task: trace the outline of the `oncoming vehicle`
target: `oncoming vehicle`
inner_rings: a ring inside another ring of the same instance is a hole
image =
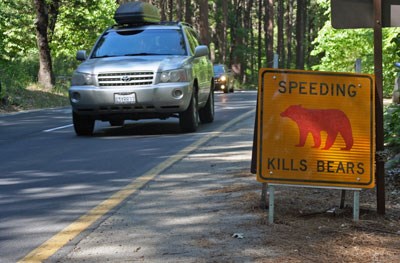
[[[206,123],[214,122],[214,85],[212,64],[208,57],[209,53],[208,47],[199,43],[198,36],[194,29],[188,24],[177,22],[160,22],[159,10],[148,3],[136,2],[130,2],[120,6],[117,10],[114,17],[117,24],[104,31],[95,44],[89,55],[83,50],[77,52],[77,59],[83,61],[73,74],[69,95],[73,111],[73,122],[76,135],[92,135],[94,128],[95,120],[107,121],[113,126],[123,125],[125,120],[135,120],[156,118],[161,119],[166,119],[170,117],[178,117],[182,132],[193,132],[197,130],[199,122]]]
[[[213,66],[214,70],[215,90],[221,90],[225,93],[232,92],[234,92],[234,75],[232,71],[228,69],[227,65],[221,64],[216,64]]]

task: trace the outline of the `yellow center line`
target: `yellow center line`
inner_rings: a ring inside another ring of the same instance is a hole
[[[163,162],[153,168],[141,176],[135,179],[128,185],[114,194],[112,196],[95,207],[87,213],[56,234],[37,248],[33,250],[18,262],[27,262],[31,263],[38,262],[42,262],[52,256],[60,249],[93,224],[102,217],[124,201],[130,196],[156,177],[162,172],[208,141],[222,134],[224,130],[246,118],[253,114],[255,110],[252,110],[239,116],[222,126],[217,130],[208,134],[180,151]]]

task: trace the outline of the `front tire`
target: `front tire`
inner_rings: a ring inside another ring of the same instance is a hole
[[[83,116],[73,112],[73,121],[74,129],[75,131],[78,136],[89,136],[93,134],[95,120],[91,118],[88,116]]]
[[[206,104],[199,112],[199,116],[202,123],[210,123],[214,121],[215,110],[214,107],[214,92],[215,91],[211,90]]]
[[[231,83],[230,88],[230,92],[233,93],[234,93],[234,87],[235,87],[234,83]]]
[[[187,109],[179,114],[179,123],[182,131],[185,132],[194,132],[197,130],[199,123],[199,116],[197,98],[195,94],[193,94],[191,100],[191,101]]]

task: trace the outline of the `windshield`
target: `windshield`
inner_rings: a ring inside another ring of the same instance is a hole
[[[220,73],[224,73],[224,67],[221,65],[215,65],[214,68],[214,72],[219,74]]]
[[[185,43],[182,35],[179,30],[171,29],[147,29],[145,30],[115,31],[108,32],[104,34],[97,44],[92,55],[92,58],[106,57],[125,56],[157,55],[186,55]]]

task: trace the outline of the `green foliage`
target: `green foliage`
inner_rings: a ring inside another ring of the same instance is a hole
[[[31,1],[25,0],[14,1],[12,0],[2,0],[0,3],[0,59],[12,61],[31,53],[36,49],[36,42],[34,26],[34,14]]]
[[[37,61],[37,56],[29,55],[27,57],[15,59],[11,61],[4,60],[0,60],[0,80],[3,89],[22,88],[26,87],[28,85],[37,81],[37,74],[39,66],[38,59]]]
[[[332,28],[329,21],[328,21],[319,33],[314,42],[316,44],[315,48],[312,52],[311,55],[320,57],[320,64],[313,67],[314,70],[333,71],[344,71],[349,72],[354,71],[354,63],[357,58],[361,58],[363,63],[363,71],[367,72],[371,72],[373,64],[373,36],[371,30],[336,30]]]
[[[75,58],[76,51],[81,49],[90,50],[99,35],[108,27],[114,24],[113,15],[117,7],[115,0],[101,0],[97,1],[89,0],[66,1],[60,8],[60,12],[56,26],[51,46],[53,61],[53,67],[56,76],[62,76],[71,75],[78,63]]]
[[[400,146],[400,107],[397,105],[391,105],[384,109],[384,137],[385,143],[391,146]]]
[[[331,27],[330,21],[328,21],[320,32],[314,42],[315,48],[310,55],[317,56],[320,60],[320,64],[312,67],[315,70],[343,72],[354,72],[354,63],[357,58],[362,59],[362,69],[363,73],[374,74],[374,59],[373,36],[373,30],[369,29],[356,29],[336,30]],[[396,55],[396,46],[393,41],[400,30],[396,28],[383,29],[383,88],[384,96],[390,96],[392,91],[395,75],[395,69],[393,65],[398,58]]]
[[[77,50],[82,49],[90,49],[101,32],[105,30],[109,26],[114,25],[113,15],[117,6],[115,0],[101,0],[97,1],[89,0],[77,0],[73,1],[66,1],[60,8],[60,12],[56,26],[55,31],[51,45],[52,53],[54,57],[69,57],[74,58]]]
[[[80,49],[90,49],[101,32],[107,27],[114,24],[113,18],[113,14],[117,6],[115,0],[75,0],[71,1],[62,1],[61,4],[54,34],[50,46],[52,54],[54,72],[56,77],[56,85],[68,85],[65,80],[70,76],[78,63],[75,58],[76,51]],[[27,0],[11,1],[13,0],[0,0],[0,79],[2,86],[8,88],[27,87],[28,85],[37,81],[38,63],[38,55],[35,30],[35,14],[33,6],[33,1]]]

